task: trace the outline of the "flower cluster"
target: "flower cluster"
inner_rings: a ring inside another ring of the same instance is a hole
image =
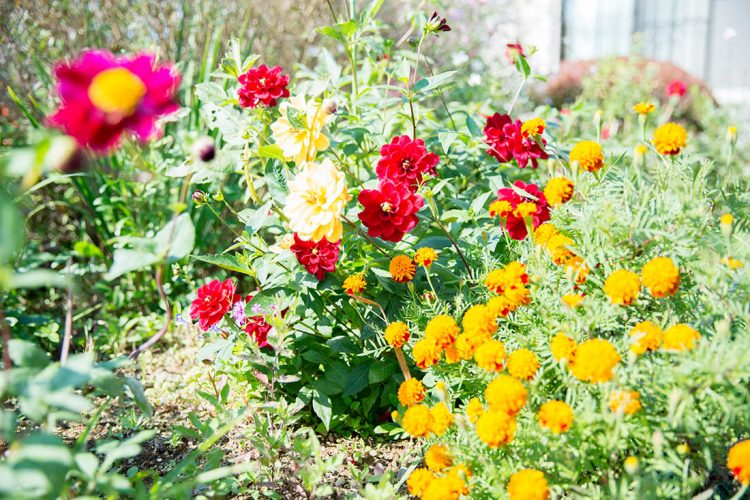
[[[524,124],[518,119],[514,121],[506,114],[502,115],[496,113],[487,119],[484,129],[484,142],[489,145],[488,153],[502,163],[508,163],[515,159],[520,168],[525,168],[530,161],[533,168],[538,168],[538,160],[548,159],[548,155],[544,149],[546,142],[540,135],[544,129],[544,122],[540,120],[533,122],[524,129]]]
[[[534,230],[542,224],[550,219],[550,214],[547,200],[543,192],[534,184],[527,184],[519,180],[514,183],[512,187],[502,188],[498,191],[498,198],[490,206],[490,213],[493,217],[498,216],[511,238],[518,240],[526,239],[529,229]]]
[[[616,270],[609,275],[605,281],[603,288],[611,303],[625,306],[630,305],[637,299],[643,284],[654,298],[662,298],[676,293],[679,287],[680,281],[679,269],[670,258],[661,256],[652,259],[643,266],[640,276],[634,272],[623,269]]]

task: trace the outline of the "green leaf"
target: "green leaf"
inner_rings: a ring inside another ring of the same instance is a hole
[[[271,210],[273,205],[273,201],[269,201],[262,206],[254,210],[252,209],[248,209],[241,211],[238,215],[240,219],[245,225],[245,229],[248,234],[252,236],[254,234],[260,229],[266,225],[268,221],[272,218],[272,214]]]
[[[9,345],[9,350],[10,356],[15,365],[22,367],[43,368],[48,365],[50,361],[48,355],[40,348],[36,345],[27,341],[16,339],[11,339]]]
[[[444,153],[448,154],[449,149],[452,144],[458,138],[458,134],[454,132],[439,132],[438,135],[438,139],[444,152]]]
[[[414,87],[414,92],[419,92],[426,93],[433,90],[446,83],[457,73],[454,69],[450,71],[442,72],[430,77],[418,81]]]
[[[531,70],[529,65],[525,57],[519,54],[517,54],[514,61],[516,69],[520,73],[526,78],[530,77]]]
[[[0,237],[0,265],[11,261],[16,252],[21,249],[24,241],[24,235],[23,218],[16,208],[12,203],[10,194],[0,188],[0,228],[2,228],[2,234]]]
[[[288,106],[286,115],[288,120],[290,124],[294,129],[303,130],[307,128],[307,118],[305,112],[291,106]]]
[[[70,280],[66,275],[52,271],[43,269],[36,269],[23,273],[15,273],[11,276],[10,285],[12,289],[55,288],[62,288],[66,287],[70,284]]]
[[[130,390],[134,400],[144,414],[150,418],[153,414],[153,409],[146,396],[144,388],[140,381],[133,377],[123,375],[122,380],[124,383]]]
[[[276,144],[269,144],[259,148],[257,153],[258,157],[276,159],[284,162],[283,150]],[[288,111],[289,111],[294,108],[289,108]],[[303,126],[304,129],[304,123]]]
[[[370,366],[370,362],[355,367],[349,374],[344,389],[344,395],[354,395],[365,389],[368,385],[368,381]]]
[[[380,360],[379,362],[373,363],[370,367],[368,375],[368,383],[372,385],[382,382],[390,377],[396,369],[393,363],[386,360]]]
[[[196,260],[212,264],[227,270],[253,276],[254,274],[253,270],[251,269],[234,254],[224,254],[222,255],[192,255],[191,257]]]
[[[466,121],[466,125],[470,133],[473,137],[478,137],[482,135],[482,131],[479,127],[474,120],[474,119],[469,116],[467,116]]]
[[[315,389],[313,397],[313,410],[318,417],[322,422],[327,430],[329,430],[332,416],[332,410],[330,398],[325,394]]]
[[[108,272],[104,275],[104,279],[109,280],[113,280],[124,274],[149,266],[159,261],[158,257],[152,253],[143,251],[127,249],[117,249],[114,253],[112,266]]]
[[[329,26],[318,27],[317,30],[322,35],[341,41],[342,42],[346,42],[346,38],[340,30],[335,27]]]
[[[174,220],[171,221],[160,230],[155,237],[157,251],[157,255],[166,259],[168,263],[184,258],[191,252],[194,247],[195,239],[195,231],[193,223],[188,213],[183,213]]]
[[[103,254],[101,250],[95,245],[89,242],[85,241],[79,241],[74,244],[73,250],[76,254],[81,257],[86,258],[102,258]]]

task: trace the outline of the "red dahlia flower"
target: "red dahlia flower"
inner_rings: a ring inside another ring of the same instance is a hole
[[[424,197],[412,192],[407,184],[386,178],[381,180],[376,190],[362,190],[357,198],[364,208],[357,216],[368,229],[368,234],[372,237],[380,237],[385,240],[395,242],[401,241],[405,233],[411,231],[417,224],[419,220],[416,214],[424,204]]]
[[[405,183],[414,191],[421,182],[424,174],[436,175],[435,167],[439,161],[438,155],[427,151],[421,139],[412,140],[408,135],[394,137],[390,143],[382,146],[380,151],[381,157],[377,164],[376,171],[379,179],[387,178],[399,183]]]
[[[192,302],[191,306],[190,315],[192,319],[199,318],[199,327],[204,331],[209,330],[213,325],[217,324],[232,307],[235,301],[235,283],[230,279],[222,281],[214,280],[204,285],[197,290],[197,298]]]
[[[258,67],[249,69],[246,73],[239,76],[238,80],[241,86],[237,91],[240,106],[244,108],[255,108],[260,104],[267,106],[277,106],[277,99],[284,97],[289,97],[290,93],[287,87],[290,80],[290,76],[281,74],[282,69],[280,65],[270,69],[265,64]]]
[[[514,188],[501,188],[498,192],[498,201],[505,201],[509,203],[512,210],[508,210],[498,214],[505,219],[505,227],[510,237],[517,240],[523,240],[528,234],[525,218],[530,220],[534,229],[551,218],[546,198],[536,184],[527,184],[519,180],[514,183]]]
[[[268,334],[272,327],[268,324],[263,315],[253,316],[248,318],[244,330],[249,336],[255,340],[259,348],[269,346],[267,339]]]
[[[682,97],[686,94],[687,90],[687,86],[680,80],[672,80],[667,84],[666,88],[666,92],[669,97],[675,96]]]
[[[109,52],[101,50],[89,50],[71,62],[56,65],[54,71],[57,82],[56,88],[61,100],[60,108],[49,118],[50,124],[61,129],[67,134],[75,138],[80,145],[96,151],[106,151],[116,146],[125,130],[133,133],[143,142],[157,135],[156,119],[175,111],[180,107],[174,100],[180,77],[170,65],[156,66],[154,55],[146,54],[118,58]]]
[[[318,242],[303,240],[295,232],[294,237],[294,243],[290,248],[300,264],[304,266],[308,272],[314,275],[320,282],[324,279],[327,272],[334,272],[339,257],[340,247],[340,241],[332,243],[324,237]]]
[[[515,64],[515,57],[518,55],[525,57],[525,54],[522,45],[517,42],[515,43],[506,44],[506,50],[505,54],[509,64]]]
[[[538,168],[538,159],[547,159],[548,155],[532,136],[524,136],[522,132],[522,124],[521,120],[512,121],[509,115],[496,113],[488,118],[484,129],[485,141],[490,147],[488,153],[502,163],[506,163],[515,158],[520,168],[525,168],[530,160],[533,168]],[[543,147],[546,143],[545,139],[540,139]]]

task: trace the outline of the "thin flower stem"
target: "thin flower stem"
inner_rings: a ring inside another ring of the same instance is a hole
[[[511,114],[514,107],[517,102],[518,99],[522,90],[528,78],[524,77],[521,82],[509,106],[507,113],[509,115]]]
[[[469,278],[474,278],[470,267],[468,263],[460,249],[457,243],[450,233],[445,227],[439,220],[438,218],[433,219],[439,227],[446,235],[456,250],[464,265],[467,271]]]
[[[409,99],[410,115],[412,124],[413,136],[412,138],[415,139],[417,138],[416,133],[416,121],[412,98],[410,95]]]
[[[10,337],[10,330],[7,322],[5,316],[4,311],[2,307],[0,307],[0,329],[2,333],[3,357],[4,367],[6,371],[12,369],[12,361],[10,355],[9,349]]]
[[[380,304],[376,302],[361,296],[352,294],[351,297],[361,302],[377,307],[381,314],[381,317],[387,326],[388,322],[387,316],[383,308]]]
[[[73,315],[72,281],[68,284],[68,288],[66,298],[66,310],[64,332],[60,360],[61,364],[65,364],[69,351],[72,337]],[[71,261],[69,258],[68,263],[68,279],[70,279],[70,271]]]
[[[157,290],[161,299],[165,306],[165,317],[164,324],[160,330],[135,350],[128,356],[132,359],[137,359],[139,355],[146,351],[160,340],[166,333],[171,325],[172,319],[172,310],[167,296],[163,288],[162,279],[163,268],[160,264],[156,269],[155,277]]]
[[[401,370],[404,377],[406,381],[412,378],[401,348],[394,348],[395,353]]]
[[[390,259],[391,258],[389,254],[372,239],[363,231],[356,225],[347,218],[342,215],[342,219],[353,228],[355,229],[364,237],[371,243],[373,244],[378,251],[386,257]]]

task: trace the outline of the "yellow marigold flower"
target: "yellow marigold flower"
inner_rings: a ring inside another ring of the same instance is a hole
[[[348,277],[344,280],[343,287],[346,293],[350,295],[361,294],[365,289],[367,284],[363,274],[355,274]]]
[[[401,424],[405,432],[414,437],[426,437],[430,434],[431,429],[434,424],[433,420],[433,416],[430,410],[426,405],[420,404],[408,408],[403,417]]]
[[[458,500],[465,488],[464,481],[457,475],[449,475],[438,477],[430,483],[424,491],[421,497],[422,500]]]
[[[426,390],[422,382],[414,378],[411,378],[401,383],[398,390],[398,399],[401,405],[406,407],[410,407],[420,403],[424,400]]]
[[[581,295],[575,294],[565,294],[561,299],[564,304],[569,307],[573,309],[581,306],[585,298]]]
[[[540,366],[540,364],[535,354],[527,348],[521,348],[511,353],[508,358],[508,371],[510,375],[521,380],[529,380],[533,379]]]
[[[502,218],[506,218],[513,212],[513,208],[510,202],[506,200],[495,200],[490,204],[489,211],[492,218],[498,216]]]
[[[416,273],[416,266],[414,261],[409,257],[405,255],[399,255],[392,258],[390,262],[389,269],[392,279],[398,283],[402,283],[407,282],[413,279]]]
[[[720,224],[728,226],[733,224],[734,219],[733,214],[729,213],[724,213],[720,218]]]
[[[478,419],[475,426],[476,432],[481,441],[491,448],[496,448],[510,443],[514,438],[517,426],[514,418],[503,411],[486,411]]]
[[[422,247],[416,251],[413,261],[418,265],[423,266],[429,269],[431,265],[438,257],[438,253],[432,248],[426,247]]]
[[[571,250],[564,246],[557,246],[550,250],[550,255],[554,264],[557,265],[562,265],[566,266],[574,260],[577,256]]]
[[[455,342],[456,338],[461,331],[453,318],[447,315],[438,315],[429,321],[425,329],[425,338],[435,343],[440,349],[444,349]]]
[[[741,261],[728,256],[726,256],[722,258],[721,263],[733,270],[735,270],[744,267],[744,263]]]
[[[421,497],[423,493],[431,482],[438,478],[437,476],[425,468],[417,468],[412,472],[407,480],[407,486],[409,494],[416,497]]]
[[[626,305],[630,305],[637,297],[640,291],[640,279],[637,274],[627,270],[621,269],[610,274],[604,283],[604,291],[613,304]]]
[[[527,401],[528,392],[520,381],[508,375],[500,375],[489,383],[485,390],[485,398],[491,410],[496,411],[504,412],[512,416],[516,415],[525,405]]]
[[[748,440],[740,441],[731,447],[728,453],[727,463],[727,467],[735,478],[743,485],[750,485],[750,439]]]
[[[396,410],[395,410],[391,412],[391,418],[394,422],[398,422],[400,419],[400,415],[398,411]]]
[[[551,223],[546,222],[540,225],[535,229],[533,235],[536,246],[537,245],[545,247],[552,237],[558,235],[559,233],[556,227]]]
[[[487,303],[486,306],[492,317],[496,319],[500,317],[506,317],[511,311],[511,301],[503,295],[499,295],[491,298]]]
[[[515,261],[505,266],[504,268],[491,271],[485,279],[484,283],[490,290],[498,294],[504,295],[507,300],[507,305],[510,312],[517,308],[530,302],[530,296],[526,285],[529,281],[529,277],[527,273],[525,264]]]
[[[456,354],[460,359],[465,360],[471,359],[477,346],[483,342],[475,343],[476,337],[465,333],[462,333],[457,336],[455,344],[451,347],[455,348]]]
[[[635,149],[636,154],[638,154],[642,156],[646,154],[648,152],[648,148],[644,145],[640,144],[636,146]]]
[[[536,213],[537,209],[537,205],[532,202],[520,202],[516,207],[513,213],[516,217],[523,218],[530,217],[531,215]]]
[[[632,108],[635,112],[641,115],[646,115],[652,112],[655,108],[654,104],[647,102],[639,102]]]
[[[425,454],[425,464],[427,465],[428,469],[436,473],[439,473],[453,465],[453,461],[450,453],[446,447],[438,444],[430,446]]]
[[[669,257],[655,257],[648,262],[643,268],[641,274],[641,279],[643,284],[655,298],[662,298],[668,295],[674,295],[679,287],[680,281],[679,269]]]
[[[445,351],[445,359],[448,364],[454,364],[464,359],[461,353],[457,348],[455,343],[446,347],[444,353]]]
[[[497,331],[497,326],[496,317],[488,307],[484,305],[478,304],[470,307],[464,314],[462,320],[462,324],[464,331],[473,347],[476,347],[490,339],[493,334]]]
[[[557,361],[564,359],[571,361],[573,358],[577,347],[575,341],[570,337],[559,331],[552,339],[550,343],[550,348],[553,358]]]
[[[658,152],[663,155],[675,155],[679,154],[680,150],[686,146],[687,140],[687,134],[685,129],[681,125],[671,122],[669,122],[662,125],[655,130],[653,138],[653,143]]]
[[[384,336],[387,343],[394,348],[400,348],[407,343],[410,337],[410,333],[406,324],[400,321],[390,323],[386,328]]]
[[[605,382],[613,379],[613,369],[620,362],[621,358],[614,347],[609,341],[597,338],[588,340],[582,343],[577,346],[574,358],[571,360],[570,369],[573,375],[581,381],[594,383],[599,382]]]
[[[728,126],[727,128],[727,132],[726,137],[727,141],[733,145],[736,141],[737,137],[737,127],[735,126]]]
[[[619,390],[613,390],[609,397],[609,407],[612,412],[628,415],[632,415],[641,409],[640,396],[637,391]]]
[[[448,473],[446,477],[450,479],[450,484],[447,485],[448,490],[452,492],[457,492],[461,495],[468,495],[470,491],[469,485],[465,482],[472,477],[472,473],[465,464],[459,463],[448,471]]]
[[[510,478],[507,488],[511,500],[547,500],[550,496],[547,482],[542,472],[534,469],[523,469],[513,474]]]
[[[539,135],[543,134],[546,126],[546,122],[542,119],[538,117],[523,122],[521,130],[523,136],[535,135]]]
[[[630,349],[634,354],[642,355],[649,351],[657,351],[662,342],[663,333],[660,327],[651,321],[644,321],[634,326],[629,332],[631,345]]]
[[[628,456],[623,463],[625,471],[629,474],[633,475],[638,471],[639,467],[639,461],[637,457],[633,456]]]
[[[544,193],[546,199],[550,206],[555,207],[568,202],[572,197],[574,193],[574,185],[572,181],[565,177],[557,177],[549,180],[545,186]]]
[[[502,371],[504,367],[506,351],[503,342],[492,339],[483,343],[477,347],[474,352],[474,359],[479,367],[487,371],[494,372],[498,372]]]
[[[440,360],[442,349],[432,340],[424,338],[414,344],[412,351],[412,358],[417,366],[422,369],[426,369],[435,364]]]
[[[590,269],[584,260],[578,256],[572,256],[566,264],[566,273],[578,284],[584,284],[587,280]]]
[[[465,412],[471,423],[476,423],[479,418],[485,411],[484,406],[479,398],[473,397],[475,398],[471,398],[467,404]]]
[[[664,350],[679,351],[685,351],[694,349],[696,342],[701,339],[701,334],[686,324],[676,324],[669,328],[664,333],[662,347]]]
[[[448,407],[443,402],[439,402],[434,407],[429,410],[432,417],[432,421],[430,429],[432,432],[439,436],[443,435],[453,422],[454,418]]]
[[[344,175],[328,158],[320,163],[308,163],[289,184],[289,191],[284,209],[284,213],[289,220],[289,228],[303,239],[317,242],[324,238],[332,242],[338,242],[341,238],[343,230],[341,219],[341,213],[347,202],[351,198],[348,192]]]
[[[596,142],[590,141],[583,141],[576,144],[571,151],[569,160],[572,166],[573,162],[577,162],[580,168],[590,172],[595,172],[602,168],[604,161],[603,151],[601,145]]]
[[[569,405],[562,401],[556,400],[551,400],[542,405],[537,416],[541,426],[550,430],[554,433],[563,433],[568,431],[571,427],[574,417],[573,412]]]
[[[299,165],[314,160],[318,151],[323,151],[329,147],[329,139],[322,133],[323,128],[330,118],[331,114],[327,108],[313,99],[307,101],[301,96],[294,96],[278,105],[281,116],[271,125],[274,140],[281,149],[286,160],[293,161]]]

